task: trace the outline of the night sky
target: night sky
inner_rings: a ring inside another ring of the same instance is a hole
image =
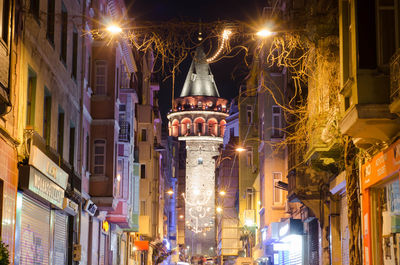
[[[255,20],[261,16],[262,10],[268,0],[201,0],[197,1],[183,0],[126,0],[130,15],[136,20],[153,21],[157,23],[174,19],[175,20],[197,22],[209,22],[221,20],[235,20],[250,21]],[[243,53],[232,59],[223,59],[210,65],[221,97],[231,99],[237,96],[240,84],[247,73],[247,68],[244,63]],[[172,82],[170,78],[160,84],[159,102],[164,122],[166,118],[166,114],[171,107],[171,92]],[[191,57],[181,64],[180,69],[181,73],[176,76],[175,87],[175,97],[179,96],[181,90],[188,70],[191,62]],[[162,80],[166,76],[160,76]]]

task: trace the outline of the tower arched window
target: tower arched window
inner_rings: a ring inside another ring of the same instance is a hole
[[[205,135],[205,122],[204,118],[199,118],[201,117],[197,118],[196,118],[194,122],[195,126],[194,131],[195,129],[195,134],[198,135]]]
[[[173,119],[172,126],[172,130],[171,128],[172,134],[172,136],[177,137],[178,137],[179,133],[179,122],[176,118],[174,121]]]
[[[223,119],[220,123],[220,137],[223,137],[224,135],[226,125],[226,121],[224,120]]]
[[[183,136],[190,135],[191,131],[191,125],[192,123],[190,119],[188,118],[184,118],[181,122],[181,135]]]
[[[218,136],[218,123],[216,119],[214,118],[212,118],[208,120],[208,135],[213,136]]]

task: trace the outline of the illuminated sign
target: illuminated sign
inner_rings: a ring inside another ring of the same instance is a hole
[[[78,214],[78,210],[79,208],[78,204],[71,200],[67,198],[64,198],[63,205],[63,210],[69,214],[73,216],[77,215]]]
[[[29,164],[33,166],[50,179],[58,185],[65,190],[67,186],[68,174],[63,170],[54,162],[48,157],[36,146],[32,145],[30,149]]]
[[[21,181],[22,188],[26,188],[61,209],[63,208],[64,190],[60,187],[51,181],[45,176],[40,172],[33,167],[28,166],[22,171],[26,171],[28,173],[23,174],[23,178]]]
[[[109,223],[108,222],[104,220],[102,223],[102,227],[103,231],[107,233],[109,230]]]
[[[90,200],[87,200],[83,208],[83,210],[84,210],[90,214],[88,215],[94,216],[97,210],[97,206]]]
[[[279,232],[279,236],[282,237],[288,233],[289,229],[289,223],[286,224],[280,228]]]

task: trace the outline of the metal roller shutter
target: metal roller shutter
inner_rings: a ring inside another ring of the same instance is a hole
[[[49,265],[49,251],[50,243],[49,245],[50,231],[50,208],[43,205],[24,195],[22,200],[21,219],[21,232],[20,255],[20,265],[31,265],[36,264]]]
[[[91,260],[91,264],[94,265],[98,265],[99,257],[98,258],[99,248],[99,230],[100,228],[99,221],[97,218],[93,218],[92,227],[92,247],[91,251],[92,253]]]
[[[60,211],[56,211],[55,213],[54,232],[54,265],[63,265],[67,264],[67,251],[68,247],[67,243],[68,235],[68,217]]]
[[[106,237],[101,231],[100,236],[100,241],[99,258],[99,265],[105,265],[105,245]]]
[[[347,200],[347,196],[345,195],[344,194],[341,198],[340,220],[341,224],[341,240],[342,260],[342,265],[348,265],[349,263],[349,236],[348,221],[348,217],[347,210],[348,212]]]

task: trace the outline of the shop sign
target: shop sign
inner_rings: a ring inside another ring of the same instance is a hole
[[[363,189],[366,189],[380,181],[385,178],[391,175],[396,171],[400,169],[400,140],[391,145],[390,147],[374,156],[370,161],[362,165],[361,178],[362,176],[362,185]]]
[[[109,225],[108,221],[104,220],[103,222],[102,220],[102,228],[103,232],[107,233],[109,230]]]
[[[29,164],[33,166],[46,176],[65,190],[67,186],[68,174],[63,170],[54,162],[48,157],[36,146],[32,145],[30,149]]]
[[[78,210],[79,208],[78,204],[68,198],[64,198],[63,205],[63,210],[69,214],[73,216],[74,216],[78,214]]]
[[[89,213],[92,217],[94,216],[97,210],[97,205],[96,207],[95,203],[90,200],[87,200],[84,206],[83,210],[84,210]]]
[[[134,241],[134,245],[136,248],[136,250],[140,251],[144,251],[149,250],[149,241],[140,240],[138,241]]]
[[[281,239],[289,235],[302,235],[303,233],[303,222],[299,219],[288,219],[285,221],[280,223],[279,232],[279,238]]]
[[[64,194],[64,190],[54,183],[33,167],[30,167],[29,174],[29,180],[28,189],[61,209],[62,209],[63,205]]]
[[[278,222],[273,222],[267,227],[266,236],[265,234],[266,240],[263,239],[263,242],[265,242],[279,240],[280,223]]]

